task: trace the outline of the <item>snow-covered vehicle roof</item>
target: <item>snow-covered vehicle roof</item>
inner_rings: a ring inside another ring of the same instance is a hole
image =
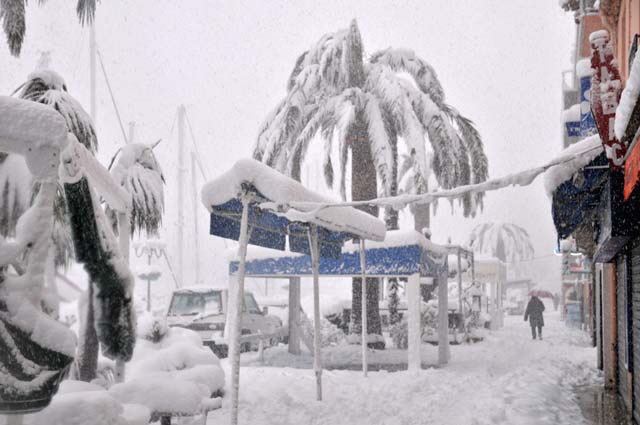
[[[305,188],[302,184],[282,174],[262,163],[251,159],[245,159],[237,161],[231,169],[217,178],[205,184],[201,193],[202,201],[207,209],[211,210],[213,206],[218,206],[237,198],[243,189],[243,185],[251,185],[263,196],[275,204],[286,204],[293,201],[298,202],[329,203],[335,201]],[[287,217],[292,221],[306,221],[331,230],[351,234],[368,239],[378,241],[384,240],[386,230],[383,222],[368,214],[351,207],[328,207],[315,210],[310,208],[300,212],[312,214],[296,214],[294,219],[292,214]]]

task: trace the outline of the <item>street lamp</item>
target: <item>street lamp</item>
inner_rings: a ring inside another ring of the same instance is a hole
[[[152,257],[160,258],[164,254],[165,248],[165,244],[156,240],[147,240],[143,242],[134,244],[134,249],[136,257],[140,258],[147,255],[147,269],[137,273],[137,277],[147,281],[147,305],[146,309],[149,313],[151,310],[151,282],[157,280],[161,275],[161,271],[151,267],[151,261]]]

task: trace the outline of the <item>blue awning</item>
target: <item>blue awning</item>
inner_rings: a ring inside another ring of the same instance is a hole
[[[248,218],[250,229],[249,244],[284,251],[286,247],[286,239],[289,238],[289,251],[306,254],[310,254],[307,226],[303,223],[293,222],[270,211],[264,210],[259,207],[259,203],[267,201],[262,195],[253,188],[251,189],[256,195],[256,200],[249,205],[249,214]],[[238,240],[240,233],[240,223],[242,211],[242,202],[238,199],[233,199],[221,205],[211,206],[210,234],[228,239]],[[336,258],[340,256],[342,246],[346,240],[355,238],[357,236],[333,231],[320,227],[318,231],[318,237],[320,256]]]
[[[416,273],[426,277],[439,277],[447,273],[446,253],[439,253],[427,251],[420,245],[405,245],[401,246],[367,248],[365,251],[367,275],[387,276],[409,276]],[[310,255],[291,255],[291,256],[256,259],[246,261],[246,276],[261,277],[285,277],[308,276],[312,275],[311,260]],[[320,258],[319,271],[321,275],[342,276],[361,276],[360,255],[358,251],[342,253],[338,258]],[[236,273],[238,269],[238,261],[232,261],[229,267],[230,274]]]
[[[608,175],[608,162],[603,152],[580,171],[581,175],[576,178],[565,181],[553,192],[552,209],[553,220],[559,238],[564,239],[571,235],[584,219],[592,216],[598,206],[602,190]]]

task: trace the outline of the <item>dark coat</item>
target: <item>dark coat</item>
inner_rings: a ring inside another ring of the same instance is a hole
[[[544,326],[543,311],[546,309],[543,303],[537,296],[533,296],[528,303],[526,309],[524,317],[525,321],[529,320],[531,326]]]

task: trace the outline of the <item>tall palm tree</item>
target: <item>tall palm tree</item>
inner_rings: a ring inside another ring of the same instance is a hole
[[[446,189],[461,185],[484,181],[487,177],[487,161],[479,135],[471,122],[445,103],[443,90],[432,67],[409,50],[388,48],[365,58],[360,34],[355,19],[348,29],[324,36],[311,48],[298,58],[288,82],[286,96],[268,116],[260,129],[254,151],[254,157],[299,180],[301,167],[311,141],[319,134],[324,143],[324,175],[329,188],[334,186],[335,172],[331,157],[334,145],[339,153],[339,191],[343,199],[347,198],[347,167],[351,153],[351,200],[367,200],[382,195],[395,195],[398,190],[398,149],[400,140],[411,160],[411,168],[422,181],[427,182],[433,173],[439,186]],[[461,200],[465,215],[472,215],[481,203],[483,194],[468,194]],[[367,301],[373,316],[370,330],[377,331],[379,320],[377,301],[378,285],[371,285],[371,299]],[[358,320],[359,300],[358,281],[354,280],[354,304],[352,310]],[[389,209],[387,221],[391,227],[397,227],[397,216]],[[377,217],[377,207],[369,206],[362,209]],[[426,146],[427,139],[431,148],[431,153]]]
[[[0,0],[0,17],[10,52],[14,56],[19,57],[26,32],[26,10],[27,0]],[[83,25],[93,21],[95,14],[97,0],[78,0],[76,7],[77,14],[80,21]],[[44,4],[47,0],[38,0],[39,4]]]
[[[480,254],[486,254],[499,259],[504,262],[517,262],[533,258],[534,254],[534,248],[527,231],[522,227],[512,223],[492,223],[481,224],[475,227],[470,235],[469,246],[476,252]]]

